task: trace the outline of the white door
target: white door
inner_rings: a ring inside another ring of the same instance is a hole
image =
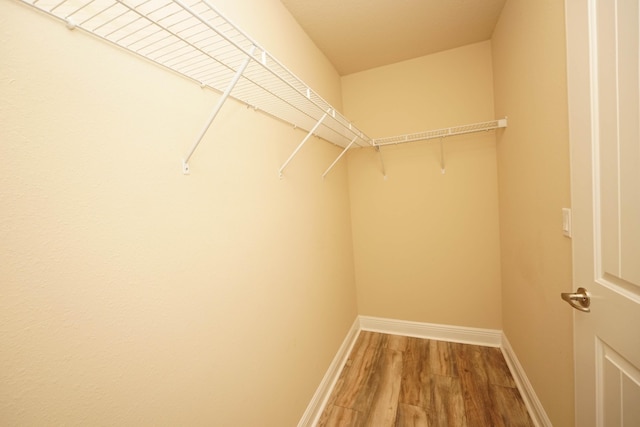
[[[574,336],[576,396],[576,425],[580,427],[605,426],[640,427],[640,33],[639,29],[640,13],[638,0],[566,0],[572,191],[574,287],[585,287],[590,298],[590,313],[574,310]],[[579,299],[574,299],[572,303],[579,306]]]

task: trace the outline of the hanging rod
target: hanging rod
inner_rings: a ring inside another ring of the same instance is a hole
[[[457,135],[493,130],[494,129],[507,127],[507,118],[489,121],[446,128],[421,132],[410,134],[381,138],[373,139],[373,146],[379,146],[390,145],[440,138]]]
[[[300,79],[221,13],[207,0],[18,0],[63,21],[69,29],[78,28],[194,81],[200,85],[223,93],[248,56],[252,59],[228,95],[247,105],[309,132],[327,111],[333,111],[313,133],[319,137],[344,148],[357,136],[356,146],[372,146],[371,140]]]

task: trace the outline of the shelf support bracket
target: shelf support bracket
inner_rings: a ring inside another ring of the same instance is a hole
[[[328,168],[323,174],[322,176],[323,180],[325,177],[332,169],[343,156],[355,142],[358,138],[358,136],[355,136],[352,141],[348,144],[340,154]]]
[[[444,137],[441,137],[440,140],[440,159],[441,173],[444,174],[445,174],[446,170],[445,165],[444,151],[443,142]]]
[[[228,86],[215,106],[206,124],[196,139],[196,140],[185,159],[183,161],[183,174],[189,174],[190,171],[188,162],[192,156],[224,104],[228,98],[252,59],[256,47],[254,44],[250,51],[250,55],[242,62]]]
[[[298,146],[290,156],[280,168],[279,171],[279,176],[282,180],[284,170],[290,162],[297,154],[303,146],[315,132],[322,123],[327,116],[327,113],[324,113],[320,119],[309,132]]]
[[[382,171],[384,179],[387,180],[387,178],[386,171],[380,146],[376,146],[376,150],[379,154],[379,157]]]

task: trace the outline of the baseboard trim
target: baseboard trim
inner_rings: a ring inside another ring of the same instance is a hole
[[[349,355],[358,336],[360,331],[360,325],[359,318],[356,318],[331,363],[302,417],[298,424],[298,427],[308,427],[315,426],[324,409]]]
[[[407,321],[366,316],[360,316],[360,329],[362,330],[385,333],[438,340],[494,347],[501,347],[502,332],[499,330],[464,327]]]
[[[502,344],[501,348],[508,366],[513,376],[522,397],[531,417],[533,422],[536,427],[552,427],[552,424],[534,390],[525,372],[507,338],[503,332],[502,337]]]
[[[545,411],[515,354],[506,336],[502,331],[496,330],[423,323],[365,316],[358,316],[354,322],[317,389],[299,423],[297,427],[311,427],[316,425],[324,409],[360,331],[368,331],[455,342],[501,348],[503,354],[535,426],[540,427],[553,427]]]

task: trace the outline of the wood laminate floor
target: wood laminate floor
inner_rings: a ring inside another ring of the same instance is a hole
[[[534,426],[499,348],[493,348],[361,331],[359,336],[343,369],[337,383],[319,420],[318,426],[373,426],[377,427],[398,426],[496,427],[500,426],[527,427]]]

